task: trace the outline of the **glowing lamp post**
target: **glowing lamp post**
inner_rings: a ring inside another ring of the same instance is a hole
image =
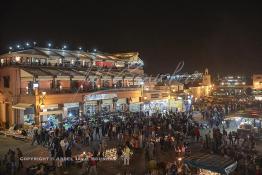
[[[40,97],[40,103],[39,101],[40,108],[44,108],[45,104],[44,101],[46,97],[46,92],[42,92],[41,96]]]

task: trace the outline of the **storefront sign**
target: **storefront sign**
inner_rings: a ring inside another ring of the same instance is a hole
[[[85,105],[97,105],[97,101],[87,101],[86,100]]]
[[[130,101],[128,102],[132,103],[136,103],[140,102],[140,98],[138,97],[134,97],[130,98]]]
[[[58,110],[54,111],[50,111],[40,112],[39,114],[40,116],[45,115],[56,115],[63,114],[63,111],[61,110]]]
[[[115,64],[116,67],[124,67],[125,65],[125,63],[121,61],[117,61]]]
[[[84,101],[95,100],[112,99],[116,97],[118,96],[115,94],[90,94],[92,95],[88,95],[84,97]]]
[[[40,109],[52,109],[50,110],[54,109],[58,109],[58,107],[59,109],[58,104],[49,104],[51,105],[46,105]]]
[[[79,103],[64,103],[64,107],[67,108],[72,108],[79,107]]]

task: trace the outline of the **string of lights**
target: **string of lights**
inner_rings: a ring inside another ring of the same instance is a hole
[[[28,49],[39,46],[42,46],[35,41],[34,42],[30,43],[32,42],[20,42],[25,44],[22,44],[18,43],[13,45],[8,46],[8,49],[10,52],[15,51],[23,50]],[[69,48],[69,46],[65,44],[62,45],[62,47],[56,47],[52,42],[48,42],[46,45],[47,48],[53,49],[57,49],[68,50]],[[72,47],[72,49],[76,49],[77,50],[82,51],[85,49],[81,46],[77,46],[79,47]],[[96,52],[97,52],[97,49],[95,48],[91,51]]]

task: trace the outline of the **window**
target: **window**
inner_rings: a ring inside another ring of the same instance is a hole
[[[10,86],[10,77],[9,76],[5,76],[3,77],[4,83],[4,88],[9,88]]]
[[[159,98],[159,94],[151,94],[151,98]]]

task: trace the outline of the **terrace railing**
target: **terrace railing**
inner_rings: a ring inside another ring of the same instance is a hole
[[[129,91],[140,90],[142,89],[138,86],[131,86],[127,87],[110,87],[92,88],[93,89],[87,88],[65,88],[59,89],[57,88],[53,89],[39,88],[38,92],[41,93],[41,92],[45,92],[48,94],[64,94],[81,93],[91,93],[99,91],[110,91],[114,92],[119,91]],[[35,90],[31,89],[21,88],[20,91],[20,95],[36,95]]]

